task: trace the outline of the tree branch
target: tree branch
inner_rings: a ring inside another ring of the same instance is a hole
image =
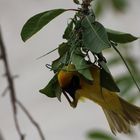
[[[13,111],[13,115],[16,129],[20,137],[20,140],[24,140],[25,139],[25,135],[21,133],[20,127],[18,122],[17,113],[17,106],[15,105],[19,105],[19,106],[22,110],[27,116],[36,129],[37,129],[40,136],[41,140],[45,140],[45,138],[40,127],[37,123],[32,117],[28,111],[24,106],[16,97],[16,95],[14,83],[14,78],[18,77],[16,76],[13,77],[10,71],[10,70],[7,57],[5,46],[2,38],[1,29],[0,30],[0,49],[1,53],[0,55],[0,59],[3,60],[5,69],[5,76],[7,79],[8,85],[3,92],[3,95],[5,95],[9,89],[10,95],[10,97]]]
[[[24,106],[19,100],[16,100],[16,101],[19,106],[23,111],[29,119],[31,122],[36,128],[42,140],[45,140],[45,138],[39,125],[38,124],[33,118],[28,111]]]
[[[8,83],[11,94],[10,93],[11,97],[11,101],[13,108],[13,112],[16,114],[17,111],[15,103],[16,102],[16,98],[14,86],[12,77],[10,71],[7,59],[7,54],[6,53],[5,46],[2,39],[1,28],[0,30],[0,46],[1,50],[2,58],[4,62],[5,70],[6,73],[5,74],[7,78]]]
[[[1,132],[0,133],[0,140],[4,140],[4,138]]]
[[[1,51],[2,59],[4,63],[5,71],[5,76],[6,74],[9,89],[11,102],[12,106],[14,119],[16,128],[21,140],[24,140],[24,135],[21,133],[17,118],[17,112],[16,101],[16,97],[14,85],[13,78],[11,74],[8,62],[7,57],[5,46],[2,38],[1,29],[0,30],[0,47]]]
[[[7,86],[2,93],[2,96],[6,96],[4,95],[8,92],[9,88],[8,86]]]

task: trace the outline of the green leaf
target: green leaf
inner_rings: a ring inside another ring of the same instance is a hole
[[[100,76],[101,86],[111,91],[116,92],[120,92],[120,90],[117,86],[111,74],[107,72],[103,69],[101,69],[100,72]]]
[[[57,72],[57,70],[62,68],[63,66],[68,64],[70,56],[68,52],[67,53],[61,56],[57,59],[52,62],[52,69],[55,71],[53,72]]]
[[[72,61],[79,73],[80,73],[87,79],[91,81],[93,81],[93,78],[89,69],[89,66],[87,62],[81,54],[78,54],[74,53],[72,57]]]
[[[114,137],[104,132],[100,131],[92,131],[94,132],[90,132],[88,135],[89,138],[95,140],[116,140]]]
[[[69,47],[68,43],[63,43],[61,44],[60,44],[58,48],[58,52],[60,57],[52,62],[52,69],[55,71],[53,72],[57,72],[57,70],[62,68],[64,64],[65,66],[68,61],[70,56],[69,53],[70,45]]]
[[[40,92],[44,94],[49,97],[53,98],[56,97],[60,100],[62,90],[61,89],[58,82],[57,75],[56,73],[55,75],[50,81],[46,87],[40,90]]]
[[[113,41],[117,43],[128,43],[134,41],[138,39],[138,37],[136,37],[128,33],[121,32],[109,29],[105,29],[107,30],[108,38],[108,39]]]
[[[73,28],[73,21],[71,21],[68,25],[66,29],[65,30],[63,37],[63,38],[68,40],[70,38]]]
[[[82,22],[83,30],[83,43],[85,48],[86,46],[86,48],[94,53],[101,53],[103,49],[109,48],[110,46],[108,39],[108,38],[105,28],[98,22],[94,22],[94,18],[93,21],[90,15],[90,17],[88,16],[86,16]]]
[[[68,43],[64,43],[63,41],[63,43],[59,45],[58,52],[60,56],[65,55],[68,50],[69,50],[70,46],[69,47]]]
[[[40,13],[30,18],[25,24],[22,29],[21,34],[22,40],[25,41],[31,37],[36,33],[39,31],[52,20],[64,12],[68,10],[65,9],[56,9],[52,10]]]
[[[64,56],[62,56],[52,62],[52,68],[55,74],[58,70],[59,69],[61,69],[65,63],[66,58],[65,54]]]

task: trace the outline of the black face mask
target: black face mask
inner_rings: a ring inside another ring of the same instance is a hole
[[[80,84],[80,80],[78,76],[74,75],[72,78],[70,84],[66,87],[62,89],[65,90],[74,100],[75,98],[75,92],[77,89],[81,89]]]

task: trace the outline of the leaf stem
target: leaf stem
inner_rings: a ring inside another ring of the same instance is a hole
[[[67,11],[74,11],[81,12],[81,10],[79,9],[67,9]]]
[[[50,54],[58,49],[58,47],[45,54],[37,58],[37,60],[41,59],[42,57],[46,57],[45,56]]]
[[[139,92],[140,92],[140,88],[132,73],[126,61],[123,57],[119,50],[115,47],[116,46],[112,44],[112,46],[117,53],[118,53],[125,65],[130,74],[132,79],[136,86]]]

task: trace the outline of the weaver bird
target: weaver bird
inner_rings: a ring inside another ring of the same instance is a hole
[[[116,134],[117,132],[121,133],[121,132],[125,133],[129,133],[130,131],[130,125],[134,125],[140,122],[140,108],[136,106],[129,103],[117,95],[116,93],[109,90],[105,88],[101,87],[100,80],[100,70],[101,70],[98,66],[94,65],[91,66],[90,71],[94,80],[93,81],[92,83],[88,83],[82,75],[76,71],[75,67],[73,64],[69,64],[65,69],[59,71],[58,74],[58,80],[60,87],[61,87],[64,94],[67,98],[71,106],[75,108],[80,98],[87,98],[93,101],[101,106],[103,110],[108,121],[110,127],[113,133]],[[71,101],[66,93],[68,93],[73,99],[73,101]]]

